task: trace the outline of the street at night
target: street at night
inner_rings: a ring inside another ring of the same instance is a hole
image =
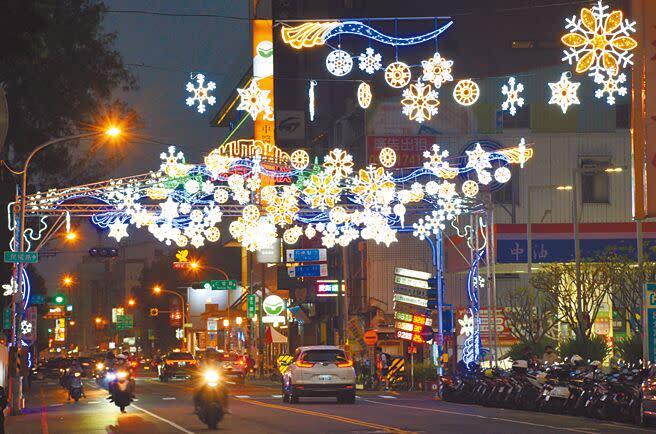
[[[592,433],[638,433],[650,430],[620,424],[563,416],[549,415],[447,403],[432,400],[430,394],[407,392],[400,393],[370,392],[362,393],[353,406],[338,405],[333,399],[309,398],[296,405],[282,403],[280,390],[269,385],[231,386],[230,412],[221,424],[220,432],[252,434],[269,433],[305,434],[309,432],[324,433],[428,433],[441,432],[478,433],[542,433],[549,432]],[[87,382],[87,397],[76,403],[66,402],[66,392],[54,382],[33,383],[24,417],[11,419],[7,427],[9,433],[89,433],[137,434],[144,433],[200,433],[209,431],[193,413],[191,403],[192,383],[180,382],[163,384],[152,378],[137,379],[137,400],[124,415],[113,405],[106,400],[107,393],[95,387],[93,382]]]
[[[0,308],[0,434],[310,433],[639,433],[656,426],[656,0],[5,0],[0,7]]]

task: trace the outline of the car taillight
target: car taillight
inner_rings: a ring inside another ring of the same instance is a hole
[[[314,363],[310,362],[306,362],[301,360],[296,361],[296,365],[300,368],[310,368],[314,366]]]
[[[353,361],[351,360],[347,360],[347,361],[339,363],[337,363],[337,367],[341,368],[345,368],[352,367],[353,365]]]
[[[177,362],[167,360],[165,363],[167,365],[173,365]]]

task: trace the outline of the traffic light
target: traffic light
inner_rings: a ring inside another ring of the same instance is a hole
[[[114,248],[99,247],[95,247],[90,249],[89,250],[89,255],[92,257],[116,257],[118,254],[118,249]]]
[[[54,303],[60,305],[64,304],[65,300],[65,296],[62,294],[58,294],[53,297],[53,299]]]
[[[158,316],[159,312],[160,311],[156,308],[151,308],[149,312],[150,312],[150,316],[154,317]]]

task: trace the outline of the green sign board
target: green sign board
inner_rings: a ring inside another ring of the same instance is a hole
[[[9,308],[5,308],[3,311],[3,317],[2,326],[4,330],[8,330],[11,329],[12,322],[11,320],[12,310],[10,306]]]
[[[252,318],[256,315],[257,307],[257,295],[253,294],[249,294],[247,297],[247,318],[251,319]]]
[[[4,251],[4,263],[38,263],[38,252],[22,252]]]
[[[237,290],[237,280],[212,280],[210,281],[205,281],[202,285],[204,289],[219,290]]]
[[[128,330],[133,328],[133,315],[129,314],[125,315],[117,315],[116,318],[116,326],[117,330]]]
[[[32,294],[30,300],[30,304],[33,305],[43,305],[45,302],[45,295],[41,294]]]

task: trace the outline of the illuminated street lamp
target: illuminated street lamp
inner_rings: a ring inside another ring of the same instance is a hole
[[[241,325],[243,321],[242,319],[243,318],[239,316],[237,317],[236,317],[235,321],[237,325]]]
[[[223,326],[225,327],[229,327],[230,323],[230,320],[228,319],[224,319],[223,322]]]
[[[132,307],[136,305],[136,300],[132,298],[131,297],[128,301],[128,306]]]
[[[76,232],[72,231],[68,231],[70,232],[66,232],[65,237],[66,240],[70,242],[76,240],[78,236]]]
[[[163,293],[167,293],[172,294],[176,296],[180,299],[181,303],[182,313],[183,333],[183,337],[181,341],[181,345],[184,345],[185,330],[185,322],[186,306],[184,298],[182,295],[174,291],[164,289],[159,285],[154,285],[152,289],[153,293],[156,295]]]
[[[69,288],[70,287],[74,284],[74,277],[71,275],[67,274],[62,277],[61,284],[65,287]]]
[[[102,318],[100,317],[96,317],[95,319],[95,323],[98,325],[100,325],[102,322]]]

